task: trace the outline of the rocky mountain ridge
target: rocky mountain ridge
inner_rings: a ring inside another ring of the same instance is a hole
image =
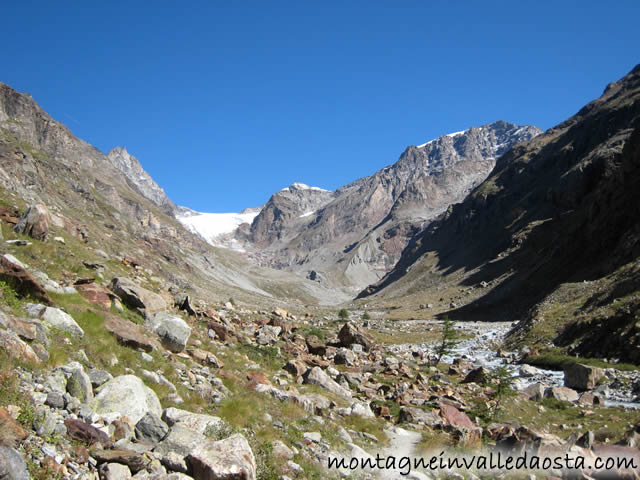
[[[616,358],[634,362],[639,360],[636,327],[640,302],[638,277],[640,205],[640,65],[623,78],[607,86],[601,97],[582,108],[576,115],[527,143],[517,146],[499,159],[491,175],[460,204],[451,207],[443,219],[433,224],[412,243],[394,269],[380,282],[362,292],[361,296],[398,297],[406,304],[409,298],[441,299],[447,289],[465,293],[443,308],[452,317],[523,319],[513,335],[514,340],[527,341],[549,348],[553,346],[583,355],[606,357],[615,351]]]
[[[532,138],[542,132],[535,127],[514,125],[501,121],[444,136],[417,147],[408,147],[396,163],[332,192],[291,187],[273,195],[253,222],[248,232],[241,229],[235,237],[259,264],[320,276],[332,284],[352,291],[376,280],[392,267],[411,237],[428,221],[440,214],[452,204],[463,200],[467,193],[490,173],[497,158],[514,145]]]
[[[112,163],[117,168],[133,183],[135,187],[142,195],[167,212],[172,213],[176,207],[174,203],[169,199],[164,191],[151,177],[142,167],[138,159],[129,154],[125,147],[115,147],[107,153],[107,157]]]
[[[25,210],[32,205],[43,205],[50,216],[49,227],[54,235],[69,234],[91,246],[96,252],[94,260],[131,258],[164,281],[179,288],[213,292],[217,295],[240,298],[244,295],[256,299],[255,294],[266,300],[281,296],[275,292],[298,292],[291,296],[312,303],[334,301],[335,296],[327,294],[323,287],[290,274],[256,267],[247,263],[243,257],[233,252],[213,249],[199,238],[186,230],[173,216],[173,205],[143,170],[136,159],[121,149],[112,150],[111,158],[73,135],[67,127],[51,118],[28,94],[19,93],[5,84],[0,84],[0,192],[5,203],[17,211]]]

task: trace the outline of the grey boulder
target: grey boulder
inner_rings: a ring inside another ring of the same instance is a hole
[[[187,462],[192,466],[193,476],[196,480],[223,479],[256,480],[256,467],[255,458],[247,440],[239,433],[222,440],[214,442],[210,440],[200,445],[188,455]]]
[[[149,412],[154,414],[159,417],[162,413],[161,403],[155,393],[149,388],[145,386],[141,379],[133,375],[124,375],[113,378],[100,387],[93,403],[96,413],[100,414],[104,414],[116,412],[123,416],[128,417],[135,425]]]
[[[115,277],[111,282],[109,287],[114,293],[120,297],[123,303],[133,309],[143,309],[146,315],[150,315],[157,312],[166,310],[166,303],[161,296],[142,287],[136,284],[127,278],[121,277]]]
[[[30,476],[28,472],[27,467],[21,455],[16,451],[8,447],[0,446],[0,480],[30,480]]]
[[[158,335],[164,347],[173,352],[177,353],[182,352],[185,348],[188,340],[191,333],[191,329],[184,320],[177,316],[164,312],[158,312],[145,320],[144,327]]]

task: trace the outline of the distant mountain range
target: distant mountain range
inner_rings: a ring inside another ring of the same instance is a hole
[[[502,121],[446,135],[421,145],[408,147],[397,162],[367,177],[363,177],[333,192],[296,183],[274,194],[262,208],[243,214],[203,214],[183,211],[176,216],[182,223],[214,245],[227,246],[248,252],[250,259],[260,265],[295,271],[334,287],[344,288],[355,293],[371,283],[377,281],[393,267],[412,236],[452,204],[460,201],[489,174],[498,158],[516,144],[531,139],[542,132],[534,126],[518,126]]]

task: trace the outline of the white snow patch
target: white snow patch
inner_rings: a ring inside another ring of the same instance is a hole
[[[427,142],[423,144],[415,146],[418,148],[422,148],[429,144],[433,143],[436,140],[445,136],[449,137],[453,137],[461,135],[467,132],[469,130],[465,130],[461,131],[450,133],[443,135],[442,136]]]
[[[299,218],[303,218],[308,217],[314,214],[317,211],[308,211],[310,212],[306,212],[299,216]]]
[[[303,190],[324,191],[326,192],[327,190],[317,187],[309,186],[305,184],[297,182],[295,182],[289,186],[282,189],[280,190],[282,191]]]
[[[251,223],[260,211],[251,211],[246,213],[204,213],[196,212],[186,215],[180,215],[176,217],[183,225],[193,233],[200,235],[210,244],[216,245],[216,239],[222,235],[232,233],[237,227],[243,223]]]

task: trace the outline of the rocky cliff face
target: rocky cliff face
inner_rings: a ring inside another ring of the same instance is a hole
[[[167,197],[164,191],[151,177],[142,167],[137,158],[134,157],[128,153],[125,147],[114,147],[107,155],[107,157],[115,167],[119,169],[142,195],[153,202],[157,206],[162,208],[169,213],[173,212],[176,207],[174,203]]]
[[[274,195],[253,222],[249,235],[239,234],[239,238],[248,242],[254,258],[262,264],[314,274],[320,273],[332,283],[356,290],[378,279],[393,267],[410,238],[428,221],[440,214],[452,203],[460,202],[474,186],[484,180],[495,164],[497,158],[517,143],[533,138],[541,130],[531,126],[518,126],[500,121],[491,124],[444,136],[422,145],[409,147],[396,163],[333,192],[304,188],[294,185]]]
[[[519,334],[543,334],[540,325],[550,321],[550,331],[565,326],[574,333],[559,335],[565,345],[591,355],[606,355],[606,351],[619,351],[624,358],[637,360],[637,346],[611,349],[611,342],[636,346],[635,323],[639,306],[637,264],[640,253],[640,159],[638,152],[640,133],[640,70],[640,65],[620,81],[610,84],[600,98],[587,105],[573,117],[527,143],[517,146],[500,158],[493,172],[463,203],[450,209],[442,220],[431,225],[405,252],[395,268],[380,282],[363,291],[361,296],[405,297],[419,291],[425,295],[448,283],[468,290],[483,284],[483,292],[466,305],[448,313],[453,316],[524,318]]]
[[[271,197],[251,224],[249,240],[257,247],[267,246],[276,241],[281,240],[286,236],[290,236],[296,230],[290,228],[297,220],[309,217],[315,214],[317,210],[329,203],[335,196],[335,192],[325,190],[315,187],[310,187],[301,183],[295,183],[277,192]]]

